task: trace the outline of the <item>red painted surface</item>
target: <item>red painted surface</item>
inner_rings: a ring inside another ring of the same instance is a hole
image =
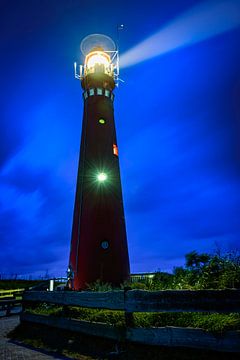
[[[118,156],[118,148],[116,144],[113,144],[113,154],[117,156]]]
[[[84,91],[94,88],[96,94],[84,100],[84,108],[80,154],[72,231],[72,237],[69,264],[73,272],[73,286],[74,290],[84,289],[90,283],[100,280],[117,286],[129,278],[129,262],[126,233],[118,155],[114,153],[113,144],[117,147],[116,132],[115,128],[113,103],[111,99],[111,93],[115,86],[112,78],[105,74],[98,74],[87,75],[82,83]],[[97,88],[110,90],[110,98],[103,95],[97,95]],[[100,172],[104,172],[108,176],[105,182],[99,182],[96,175]],[[104,119],[106,124],[100,124],[98,119]]]

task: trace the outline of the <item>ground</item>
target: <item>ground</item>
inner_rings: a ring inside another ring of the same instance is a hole
[[[15,329],[19,324],[19,316],[12,316],[10,317],[4,317],[0,318],[0,359],[3,360],[47,360],[56,359],[54,360],[61,359],[70,359],[66,357],[51,355],[37,349],[32,349],[22,344],[11,341],[8,337],[8,333]]]

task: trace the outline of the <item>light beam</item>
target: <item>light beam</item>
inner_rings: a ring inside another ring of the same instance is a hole
[[[134,47],[122,55],[121,60],[121,68],[125,68],[174,50],[180,48],[188,46],[210,38],[227,31],[234,29],[240,25],[240,0],[222,0],[218,1],[207,1],[199,4],[176,18],[159,31]]]

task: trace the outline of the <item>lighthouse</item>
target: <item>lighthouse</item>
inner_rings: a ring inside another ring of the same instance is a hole
[[[118,286],[129,278],[130,271],[122,192],[119,162],[119,155],[114,116],[114,90],[118,79],[119,71],[118,52],[112,39],[104,35],[97,34],[86,37],[82,42],[81,47],[84,58],[84,65],[75,66],[75,77],[80,80],[83,91],[83,100],[84,104],[80,151],[74,209],[68,274],[70,287],[74,290],[84,290],[88,285],[98,280],[104,283],[109,283],[114,286]]]

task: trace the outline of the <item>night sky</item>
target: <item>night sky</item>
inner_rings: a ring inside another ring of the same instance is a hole
[[[216,247],[223,250],[240,249],[240,28],[235,24],[233,28],[200,41],[189,40],[187,45],[165,52],[160,55],[123,68],[120,77],[125,81],[115,92],[115,113],[131,268],[132,272],[163,270],[170,271],[173,267],[184,263],[184,255],[192,250],[212,252]],[[184,18],[184,14],[202,2],[187,0],[112,1],[48,0],[0,0],[0,67],[1,71],[0,124],[0,274],[25,274],[42,275],[48,270],[50,275],[65,275],[68,261],[83,109],[81,84],[74,79],[73,62],[81,63],[80,42],[89,33],[102,33],[117,39],[117,24],[125,24],[120,33],[120,48],[123,60],[126,52],[170,24],[174,30],[175,19]],[[240,1],[229,1],[236,6],[240,25]],[[207,1],[216,5],[224,1]],[[166,36],[165,42],[171,41],[171,36]],[[209,18],[205,25],[209,29]]]

